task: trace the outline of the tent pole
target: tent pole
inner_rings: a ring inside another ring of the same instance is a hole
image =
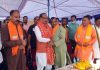
[[[50,0],[48,0],[48,19],[50,15],[50,11],[49,13],[50,9]]]

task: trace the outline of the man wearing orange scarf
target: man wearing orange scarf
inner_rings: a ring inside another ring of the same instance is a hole
[[[81,70],[82,68],[84,70],[90,68],[91,66],[89,60],[89,58],[91,54],[93,51],[93,45],[96,40],[96,33],[94,29],[90,23],[90,21],[89,16],[84,16],[82,20],[82,25],[79,26],[75,35],[75,40],[77,44],[75,50],[75,55],[78,59],[79,57],[79,62],[77,62],[74,66],[79,69]]]
[[[25,54],[25,50],[26,40],[24,40],[24,35],[23,30],[20,24],[20,19],[19,21],[20,17],[20,14],[18,10],[12,10],[10,13],[10,20],[8,24],[3,28],[2,29],[2,39],[3,45],[6,49],[6,54],[8,66],[8,70],[26,70],[26,63]]]
[[[37,22],[37,26],[35,26],[35,30],[34,28],[37,40],[36,55],[37,70],[43,70],[45,66],[46,66],[45,70],[51,70],[52,68],[53,63],[54,65],[54,51],[52,47],[52,43],[53,44],[51,40],[52,38],[52,30],[48,23],[48,18],[46,14],[47,13],[42,13],[41,15],[40,13],[38,24]]]

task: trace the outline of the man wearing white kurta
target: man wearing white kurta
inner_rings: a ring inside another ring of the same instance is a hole
[[[48,65],[47,64],[47,58],[46,53],[40,53],[36,52],[36,60],[37,66],[37,70],[43,70],[44,66]],[[46,43],[50,41],[50,39],[48,38],[42,38],[42,36],[38,26],[36,26],[34,30],[35,30],[35,32],[37,39],[39,42],[43,42]],[[41,48],[42,48],[42,47],[41,46]]]
[[[96,42],[94,44],[94,56],[95,58],[99,58],[100,60],[100,49],[98,40],[96,40]],[[100,39],[100,27],[98,27],[96,26],[97,32]]]
[[[46,69],[44,70],[51,70],[52,66],[53,65],[48,65],[47,62],[47,58],[46,49],[46,45],[45,44],[49,42],[50,42],[50,38],[47,38],[43,37],[41,28],[40,28],[38,24],[41,23],[47,23],[48,22],[47,17],[45,13],[41,14],[40,13],[39,22],[37,25],[36,27],[35,25],[35,29],[33,29],[35,32],[37,40],[37,45],[36,54],[36,58],[37,70],[43,70],[46,65]]]
[[[94,50],[94,59],[96,63],[93,63],[93,66],[97,68],[97,69],[100,68],[100,16],[99,18],[95,18],[95,25],[93,27],[95,28],[97,36],[97,39],[93,46]]]

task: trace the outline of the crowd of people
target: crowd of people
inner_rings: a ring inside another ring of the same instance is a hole
[[[81,70],[90,69],[95,65],[99,66],[96,68],[100,69],[100,62],[96,62],[99,61],[100,61],[100,17],[96,17],[95,19],[95,23],[93,26],[90,20],[90,16],[88,15],[87,15],[82,18],[82,22],[79,26],[76,22],[77,17],[74,15],[72,15],[70,19],[70,24],[67,17],[63,17],[60,23],[57,17],[48,18],[47,14],[46,13],[42,13],[34,18],[34,24],[31,25],[28,20],[28,17],[26,16],[23,17],[23,21],[20,20],[20,12],[17,10],[11,10],[10,15],[11,16],[6,18],[0,28],[1,38],[0,52],[0,70],[54,70],[63,67],[67,65],[73,64],[73,68],[75,68]]]

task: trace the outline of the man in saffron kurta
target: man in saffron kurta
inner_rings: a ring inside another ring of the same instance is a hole
[[[12,10],[10,13],[10,18],[11,16],[9,23],[3,28],[2,29],[2,34],[1,32],[2,36],[2,39],[3,45],[6,49],[7,50],[6,53],[7,60],[8,66],[8,70],[26,70],[26,64],[25,53],[25,49],[26,41],[24,39],[24,35],[23,30],[20,24],[19,19],[20,15],[18,10]]]
[[[92,46],[96,39],[96,33],[94,29],[90,23],[90,21],[88,17],[89,16],[85,16],[82,21],[82,25],[79,26],[75,35],[75,40],[77,44],[75,50],[75,55],[78,59],[79,57],[79,62],[77,62],[74,66],[79,69],[87,69],[87,68],[91,67],[91,66],[89,62],[90,61],[88,61],[90,56],[93,51],[93,46]]]

